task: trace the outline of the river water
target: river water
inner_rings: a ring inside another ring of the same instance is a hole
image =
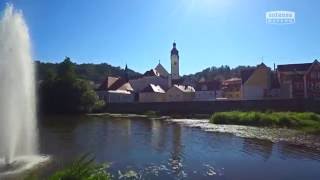
[[[149,119],[141,117],[76,116],[50,116],[52,117],[41,118],[39,125],[40,153],[52,156],[52,162],[41,170],[42,176],[46,176],[52,172],[67,165],[72,160],[86,153],[93,153],[99,163],[108,162],[112,163],[109,170],[115,178],[124,178],[122,175],[129,171],[135,172],[137,178],[144,179],[245,179],[288,179],[292,180],[311,179],[320,179],[320,152],[318,145],[320,141],[316,135],[303,139],[305,136],[293,131],[271,129],[271,130],[238,126],[210,126],[206,120],[177,120],[173,119],[165,120]]]

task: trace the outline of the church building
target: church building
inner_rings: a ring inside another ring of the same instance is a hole
[[[179,65],[179,52],[176,47],[176,43],[174,42],[170,53],[171,69],[171,74],[161,65],[160,60],[157,66],[153,69],[146,71],[141,77],[134,79],[130,79],[122,77],[107,77],[105,81],[101,86],[99,90],[99,94],[109,94],[117,92],[119,97],[124,91],[126,93],[122,96],[129,96],[126,94],[130,94],[136,98],[133,99],[139,100],[140,99],[146,102],[171,101],[170,98],[163,98],[166,91],[174,92],[169,97],[175,97],[174,91],[180,93],[176,95],[183,98],[181,99],[182,101],[184,96],[181,96],[180,91],[175,91],[169,90],[173,88],[179,87],[180,82]],[[116,84],[120,87],[124,87],[120,84],[126,85],[125,87],[130,87],[130,89],[110,89],[114,86],[109,85],[114,79],[117,83],[113,84]],[[123,98],[116,98],[121,102]],[[144,97],[139,98],[140,94]],[[146,98],[146,94],[149,96]]]

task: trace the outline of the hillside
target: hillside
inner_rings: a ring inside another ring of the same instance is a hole
[[[78,76],[84,79],[92,81],[96,83],[101,83],[107,75],[116,76],[123,76],[125,72],[123,68],[113,66],[109,64],[105,63],[97,64],[88,63],[84,64],[78,64],[74,63],[76,72]],[[217,67],[213,66],[196,73],[182,76],[183,81],[194,82],[199,81],[203,76],[207,80],[224,80],[233,77],[240,77],[240,72],[245,69],[253,68],[249,66],[240,66],[233,68],[228,67],[230,66],[224,65],[225,66]],[[50,73],[56,73],[57,71],[58,63],[47,63],[36,61],[37,74],[38,80],[42,80]],[[141,76],[141,74],[130,69],[128,69],[129,79],[133,79],[137,77]]]
[[[117,76],[123,76],[125,72],[123,68],[113,66],[109,64],[105,63],[97,64],[85,63],[87,64],[78,64],[74,63],[75,67],[75,70],[78,76],[84,79],[92,81],[96,83],[101,83],[99,82],[103,81],[106,76],[106,75]],[[37,75],[38,80],[42,80],[51,73],[56,74],[58,65],[58,63],[46,63],[38,61],[35,61],[36,65]],[[141,74],[130,69],[128,69],[128,74],[130,79],[140,76]]]
[[[214,80],[222,80],[220,81],[233,77],[240,77],[240,72],[243,70],[248,69],[253,67],[249,66],[238,66],[234,68],[230,68],[229,66],[225,65],[224,66],[218,67],[213,66],[209,68],[207,68],[201,71],[194,74],[184,75],[182,78],[185,80],[183,81],[194,82],[199,81],[202,77],[209,81]]]

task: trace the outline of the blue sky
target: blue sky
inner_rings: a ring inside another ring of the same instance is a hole
[[[3,10],[6,2],[10,2],[17,8],[22,10],[29,28],[32,40],[34,59],[52,62],[60,62],[65,56],[69,56],[74,61],[78,63],[98,63],[103,62],[122,67],[127,63],[129,68],[142,72],[155,67],[160,59],[162,64],[169,70],[170,66],[170,52],[174,39],[180,52],[180,69],[182,74],[194,73],[211,66],[228,65],[232,67],[239,65],[255,65],[261,63],[263,56],[263,62],[272,67],[274,62],[278,64],[308,62],[320,57],[320,1],[315,0],[183,0],[52,0],[0,0],[0,9]],[[272,10],[288,10],[296,12],[296,23],[291,25],[271,25],[265,23],[265,13]]]

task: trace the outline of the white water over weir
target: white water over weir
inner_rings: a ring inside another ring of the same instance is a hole
[[[15,163],[19,164],[20,169],[22,165],[20,161],[24,158],[23,163],[27,164],[26,159],[30,160],[30,157],[36,157],[37,153],[38,145],[36,113],[36,109],[35,105],[36,101],[35,90],[35,78],[34,65],[32,60],[30,39],[27,27],[21,11],[17,11],[8,3],[0,20],[0,175],[4,173],[3,167],[9,165],[13,167]]]

